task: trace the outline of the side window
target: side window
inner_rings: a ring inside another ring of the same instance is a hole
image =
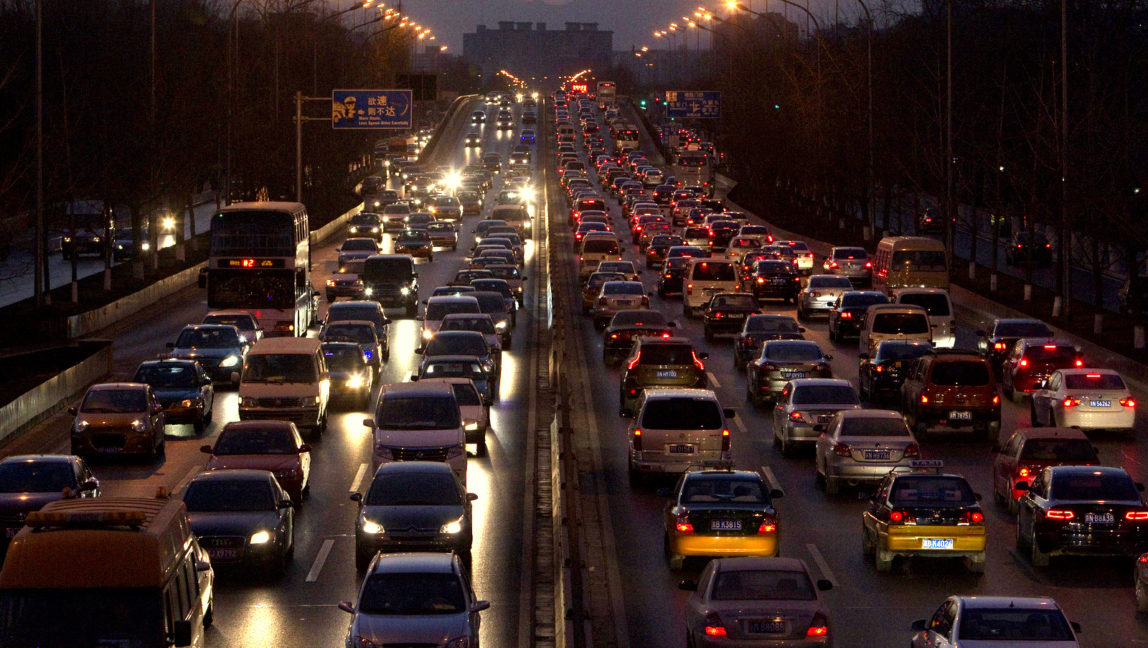
[[[1045,473],[1041,472],[1032,483],[1031,490],[1041,497],[1047,499],[1048,493],[1047,494],[1048,485],[1045,477]]]
[[[1054,390],[1058,390],[1060,387],[1062,379],[1062,374],[1055,372],[1049,382],[1049,389]]]
[[[1021,446],[1021,435],[1014,433],[1009,439],[1002,450],[1002,454],[1009,457],[1015,457],[1017,456]]]
[[[951,601],[946,601],[936,612],[930,621],[929,629],[941,636],[947,637],[952,629],[953,617],[955,613],[953,608],[955,607]]]
[[[946,603],[944,615],[945,636],[952,638],[951,634],[955,621],[957,610],[957,606],[954,602],[950,601]]]
[[[699,578],[697,592],[704,596],[707,592],[714,576],[714,566],[717,561],[710,561]]]

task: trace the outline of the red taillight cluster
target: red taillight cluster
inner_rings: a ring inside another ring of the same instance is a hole
[[[833,448],[834,453],[839,456],[847,457],[851,456],[851,449],[849,445],[844,443],[836,443]]]
[[[678,533],[694,533],[694,526],[689,521],[687,513],[679,513],[676,517],[675,528]]]
[[[771,520],[767,519],[761,523],[759,527],[757,532],[760,534],[768,533],[772,533],[776,531],[776,524]]]
[[[978,511],[965,511],[961,517],[961,523],[968,524],[980,524],[984,522],[984,516],[982,512]]]
[[[722,624],[719,615],[715,612],[711,612],[706,615],[705,622],[704,631],[707,636],[726,636],[726,630]]]
[[[1135,511],[1126,511],[1124,518],[1127,521],[1132,521],[1137,522],[1148,521],[1148,511],[1140,510]]]
[[[851,312],[847,311],[844,311],[840,313],[840,318],[843,319],[852,319],[853,316]]]
[[[911,512],[899,510],[894,510],[890,512],[889,517],[890,522],[904,524],[916,524],[916,517]]]
[[[691,351],[693,362],[698,371],[705,371],[705,367],[702,361],[697,355],[695,351]]]
[[[1068,397],[1070,398],[1065,398],[1062,402],[1062,406],[1065,408],[1069,408],[1081,405],[1080,404],[1082,400],[1075,398]]]
[[[920,455],[919,445],[916,443],[910,443],[904,448],[903,455],[906,457],[919,457]]]
[[[1073,520],[1075,516],[1074,512],[1070,510],[1056,509],[1051,509],[1046,512],[1045,517],[1050,520],[1067,521]]]
[[[1006,349],[1006,344],[1002,342],[998,342],[994,343],[994,350],[998,351],[1002,351]]]
[[[639,428],[635,428],[632,434],[633,444],[634,449],[640,451],[642,448],[642,433]]]
[[[731,446],[731,440],[730,433],[729,429],[723,429],[722,434],[721,448],[723,452],[729,451]]]
[[[814,616],[807,631],[806,636],[815,637],[827,636],[829,631],[828,626],[828,620],[825,615],[818,611]]]
[[[1126,398],[1120,400],[1120,404],[1125,407],[1133,408],[1136,407],[1136,401],[1132,398]]]

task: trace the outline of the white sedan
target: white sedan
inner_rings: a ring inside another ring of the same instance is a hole
[[[1045,425],[1076,428],[1084,430],[1101,429],[1134,432],[1136,402],[1120,375],[1113,370],[1085,368],[1056,370],[1044,383],[1042,387],[1033,393],[1030,417],[1033,426]]]

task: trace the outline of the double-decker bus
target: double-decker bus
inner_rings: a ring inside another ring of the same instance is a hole
[[[303,204],[292,202],[250,202],[233,204],[220,210],[212,217],[208,268],[205,276],[208,307],[212,309],[241,309],[254,315],[267,336],[303,336],[315,318],[315,303],[310,278],[310,234],[307,211]]]
[[[616,84],[612,81],[600,81],[597,83],[596,96],[598,105],[600,109],[605,110],[607,106],[615,103],[616,97]]]

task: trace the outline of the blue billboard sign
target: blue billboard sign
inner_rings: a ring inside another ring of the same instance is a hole
[[[337,89],[332,91],[332,128],[337,129],[411,129],[413,125],[413,90],[341,90]]]
[[[720,117],[720,101],[721,93],[717,91],[666,91],[666,99],[667,115],[672,118],[680,119],[687,118],[716,119]]]

